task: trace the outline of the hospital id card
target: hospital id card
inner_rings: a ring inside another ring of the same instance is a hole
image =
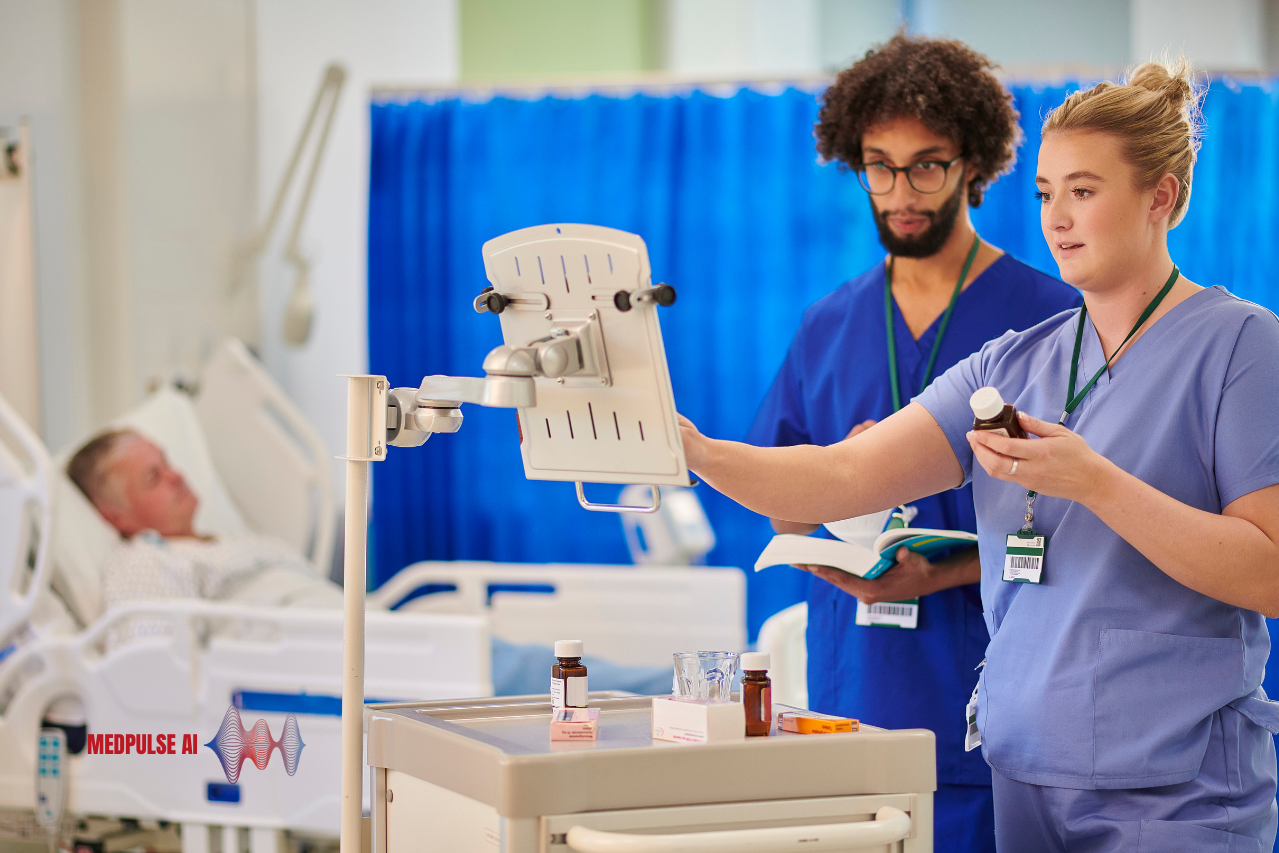
[[[919,598],[909,600],[894,602],[884,602],[868,605],[858,599],[854,624],[861,626],[873,626],[917,629],[919,606]]]
[[[1007,536],[1006,556],[1002,579],[1008,582],[1041,584],[1045,549],[1045,537],[1031,530],[1023,530]]]
[[[978,689],[976,686],[965,711],[966,728],[964,752],[969,752],[981,746],[981,737],[977,722],[978,698]]]

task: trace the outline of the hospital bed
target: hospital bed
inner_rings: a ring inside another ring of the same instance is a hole
[[[200,745],[197,756],[80,754],[69,759],[66,810],[71,813],[154,818],[182,823],[184,850],[208,850],[208,826],[246,828],[255,852],[276,849],[283,829],[335,835],[338,828],[341,654],[341,612],[259,608],[204,601],[146,603],[102,611],[100,566],[117,537],[107,525],[15,414],[0,400],[0,592],[0,756],[0,808],[32,808],[37,736],[47,709],[62,696],[82,702],[90,734],[195,733]],[[548,643],[573,633],[596,654],[628,665],[669,663],[671,650],[744,647],[744,579],[737,569],[422,563],[406,568],[373,596],[371,604],[399,612],[369,612],[366,638],[367,696],[383,700],[429,700],[491,696],[490,635],[515,643]],[[306,554],[321,571],[329,567],[334,519],[328,456],[311,428],[245,348],[233,340],[218,350],[203,373],[196,398],[164,387],[120,422],[155,438],[202,498],[196,528],[224,535],[250,531],[273,534]],[[276,739],[293,712],[304,746],[295,775],[289,776],[277,758],[261,771],[247,763],[235,786],[228,784],[209,744],[231,708],[235,707],[247,731],[261,718]],[[114,648],[105,643],[113,623],[140,615],[163,619],[172,627],[167,636],[142,638]]]

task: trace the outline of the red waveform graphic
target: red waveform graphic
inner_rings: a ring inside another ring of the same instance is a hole
[[[218,732],[207,745],[217,756],[223,768],[227,781],[232,784],[237,783],[244,761],[249,760],[261,771],[268,766],[272,751],[278,748],[288,775],[294,775],[298,766],[301,751],[304,746],[295,714],[288,713],[279,740],[273,739],[265,720],[259,719],[250,730],[245,731],[238,711],[233,705],[228,708]]]

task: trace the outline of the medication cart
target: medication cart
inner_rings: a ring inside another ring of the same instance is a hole
[[[590,705],[601,709],[597,741],[551,743],[549,696],[371,705],[365,711],[372,790],[371,830],[374,853],[431,853],[640,853],[644,851],[718,851],[738,853],[853,850],[929,853],[932,849],[933,795],[936,786],[934,734],[925,730],[890,731],[868,726],[847,734],[799,735],[783,733],[731,742],[696,744],[670,743],[651,739],[651,698],[592,693]]]

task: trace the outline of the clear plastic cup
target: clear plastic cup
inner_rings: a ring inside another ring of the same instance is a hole
[[[737,671],[739,654],[735,652],[711,651],[674,653],[674,695],[718,702],[731,702],[731,693]]]

